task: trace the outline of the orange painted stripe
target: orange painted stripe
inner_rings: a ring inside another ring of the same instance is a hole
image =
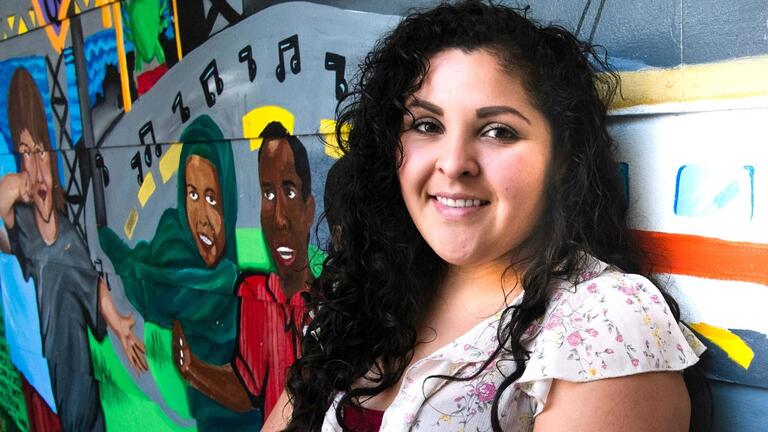
[[[132,105],[132,101],[130,93],[129,75],[128,75],[126,55],[125,51],[123,30],[122,21],[122,14],[119,1],[112,5],[113,16],[113,20],[115,27],[117,53],[122,92],[123,106],[126,113],[131,111]]]
[[[701,236],[635,230],[634,233],[643,250],[647,252],[651,261],[651,266],[655,272],[678,274],[715,279],[752,282],[768,285],[768,244],[729,241]]]
[[[177,0],[172,0],[175,37],[177,51],[177,55],[178,61],[181,61],[183,56],[182,55],[181,36],[179,30],[179,20],[178,15]]]

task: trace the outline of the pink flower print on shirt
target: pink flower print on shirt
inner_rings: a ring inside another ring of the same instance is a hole
[[[660,302],[660,300],[658,296],[657,295],[653,295],[650,297],[653,302],[654,303],[659,304]]]
[[[488,382],[483,382],[477,386],[476,393],[479,402],[485,402],[492,401],[496,393],[496,387],[494,383]]]
[[[570,322],[573,327],[577,329],[581,329],[583,323],[583,319],[581,315],[577,313],[575,313],[570,316]]]
[[[639,360],[635,358],[633,358],[632,360],[631,358],[631,362],[634,367],[637,367],[639,364]]]
[[[637,292],[636,288],[633,286],[623,286],[621,289],[623,293],[629,296],[634,296]]]
[[[568,335],[566,339],[568,343],[572,346],[576,346],[580,344],[582,340],[581,335],[580,337],[579,332],[576,331]]]
[[[620,334],[618,334],[615,339],[616,339],[617,342],[622,343],[623,341],[624,340],[622,335]]]
[[[560,316],[558,315],[552,315],[547,322],[544,327],[546,330],[550,330],[559,326],[562,324],[562,320]]]
[[[593,337],[597,337],[598,336],[598,332],[597,330],[592,328],[588,328],[586,331],[589,335]]]
[[[597,284],[593,282],[588,285],[587,289],[589,293],[593,294],[597,292]]]

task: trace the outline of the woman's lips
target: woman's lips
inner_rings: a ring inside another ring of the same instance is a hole
[[[428,196],[433,204],[439,215],[448,219],[457,219],[470,216],[480,211],[485,207],[490,204],[490,201],[478,198],[479,197],[463,194],[438,194]]]

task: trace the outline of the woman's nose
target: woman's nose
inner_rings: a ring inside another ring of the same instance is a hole
[[[476,154],[475,144],[472,138],[461,134],[447,134],[443,143],[440,143],[437,150],[439,153],[436,162],[436,169],[446,176],[453,179],[468,176],[476,176],[480,171],[480,166],[477,159]]]

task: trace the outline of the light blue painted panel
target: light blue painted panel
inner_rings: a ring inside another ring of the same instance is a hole
[[[764,431],[768,429],[768,420],[765,415],[768,411],[768,390],[716,381],[711,382],[714,402],[714,419],[713,432],[745,432]]]

